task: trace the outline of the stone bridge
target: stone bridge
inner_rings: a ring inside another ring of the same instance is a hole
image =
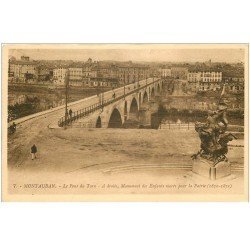
[[[73,110],[72,116],[62,117],[58,122],[58,126],[62,127],[66,125],[77,126],[92,128],[117,128],[122,127],[124,123],[128,120],[139,120],[139,113],[145,111],[150,101],[154,100],[162,91],[162,80],[158,78],[149,78],[125,86],[93,96],[89,98],[86,98],[86,102],[82,101],[82,108],[77,110]]]

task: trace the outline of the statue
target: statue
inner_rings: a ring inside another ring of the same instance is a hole
[[[191,156],[194,161],[193,168],[193,172],[197,173],[210,178],[211,179],[216,179],[219,177],[223,177],[231,174],[230,164],[226,156],[228,152],[228,143],[234,139],[238,139],[231,133],[227,133],[228,122],[227,117],[227,102],[220,100],[216,111],[208,111],[208,115],[206,123],[195,122],[195,129],[198,133],[201,141],[200,150],[195,154]],[[216,175],[216,171],[219,166],[220,170],[218,171],[219,175]]]

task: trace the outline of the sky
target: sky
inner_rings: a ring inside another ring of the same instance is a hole
[[[13,56],[20,60],[21,55],[29,56],[31,60],[70,60],[85,61],[89,58],[91,58],[95,61],[109,60],[122,61],[128,61],[161,62],[203,62],[211,59],[214,62],[226,62],[230,63],[239,62],[244,62],[244,48],[223,48],[219,49],[217,48],[205,49],[201,48],[197,49],[191,48],[186,48],[182,49],[178,48],[150,48],[144,47],[138,49],[138,46],[131,49],[125,48],[119,48],[115,49],[111,48],[103,49],[100,45],[100,48],[97,47],[88,49],[9,49],[9,56]]]

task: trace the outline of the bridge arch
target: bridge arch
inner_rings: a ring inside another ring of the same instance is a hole
[[[121,128],[122,126],[122,120],[121,115],[118,109],[116,108],[115,107],[111,114],[108,124],[108,128]]]
[[[151,90],[151,97],[154,98],[155,96],[155,91],[154,86]]]
[[[137,101],[135,97],[132,99],[132,101],[130,106],[129,117],[129,118],[133,120],[137,120],[138,118],[139,106]]]
[[[96,128],[101,128],[102,126],[101,118],[99,115],[96,122]]]
[[[146,90],[143,95],[142,103],[144,103],[148,102],[148,95]]]
[[[157,92],[159,95],[160,91],[160,84],[158,84],[157,87]]]

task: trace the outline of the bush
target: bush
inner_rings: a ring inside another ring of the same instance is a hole
[[[24,104],[20,104],[10,105],[8,107],[8,121],[9,121],[23,117],[37,112],[37,108],[35,104],[33,103],[22,103]]]

